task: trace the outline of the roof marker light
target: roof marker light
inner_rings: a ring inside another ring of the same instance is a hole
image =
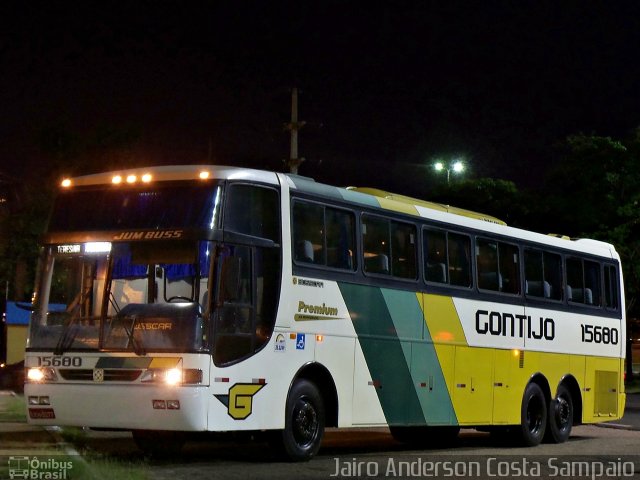
[[[149,173],[145,173],[141,178],[142,182],[147,183],[151,182],[152,178],[152,175]]]
[[[131,184],[136,182],[137,180],[137,176],[132,174],[126,177],[126,182]]]
[[[120,184],[122,181],[122,177],[120,175],[116,175],[112,177],[112,183],[115,184]]]
[[[210,172],[208,171],[201,171],[199,174],[199,178],[205,180],[209,178],[210,176]]]
[[[72,184],[71,179],[67,178],[66,178],[62,180],[61,185],[62,187],[67,188],[71,186]]]

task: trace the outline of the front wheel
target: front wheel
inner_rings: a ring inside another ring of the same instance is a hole
[[[526,387],[522,402],[521,411],[521,423],[517,432],[520,443],[524,446],[535,446],[541,443],[545,433],[547,421],[547,405],[544,394],[540,386],[535,383],[531,383]]]
[[[299,380],[294,383],[288,397],[286,407],[285,428],[276,434],[277,445],[287,458],[293,461],[309,461],[319,450],[325,429],[325,412],[322,398],[316,386],[307,380]]]
[[[558,388],[556,396],[550,403],[545,437],[545,441],[552,443],[562,443],[568,440],[573,426],[573,414],[574,416],[573,400],[570,392],[566,386],[561,384]]]

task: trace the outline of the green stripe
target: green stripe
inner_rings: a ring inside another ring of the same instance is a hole
[[[351,315],[357,335],[373,380],[380,384],[376,389],[387,423],[391,425],[424,424],[425,420],[412,378],[407,358],[406,346],[403,346],[398,337],[396,329],[383,294],[379,288],[339,283],[341,292]]]
[[[373,380],[380,382],[382,388],[377,391],[387,422],[392,425],[457,425],[455,412],[431,336],[423,316],[423,312],[416,294],[412,292],[340,283],[339,286],[349,311]]]
[[[423,311],[419,303],[417,295],[413,292],[385,289],[381,289],[399,338],[401,339],[406,360],[411,372],[412,384],[416,390],[421,412],[428,424],[448,424],[457,423],[454,409],[432,339],[423,317]],[[413,416],[418,418],[417,413]]]
[[[430,331],[427,323],[423,320],[424,328],[424,338],[426,343],[419,353],[414,359],[414,369],[417,375],[423,377],[426,375],[433,375],[434,379],[434,387],[430,394],[426,405],[423,401],[423,406],[428,413],[427,418],[429,423],[458,425],[457,418],[451,397],[449,393],[444,375]],[[433,312],[425,312],[425,315],[434,314]]]
[[[360,192],[343,189],[339,189],[339,192],[345,200],[351,202],[369,206],[374,207],[380,207],[380,204],[377,198],[371,195],[365,194]]]
[[[317,195],[338,200],[345,200],[349,202],[367,206],[380,207],[380,204],[376,197],[366,194],[320,183],[301,177],[289,176],[298,191]]]

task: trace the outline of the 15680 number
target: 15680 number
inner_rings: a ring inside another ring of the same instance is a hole
[[[610,344],[617,345],[619,340],[618,328],[613,328],[598,326],[581,324],[582,342],[587,343]]]
[[[82,366],[82,357],[58,356],[45,356],[43,357],[37,357],[39,367],[78,367]]]

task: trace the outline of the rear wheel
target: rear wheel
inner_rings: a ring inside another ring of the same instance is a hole
[[[572,429],[574,412],[573,401],[570,391],[565,385],[561,384],[558,388],[556,396],[550,403],[545,437],[545,441],[552,443],[562,443],[568,440]]]
[[[286,407],[285,428],[276,434],[277,447],[287,458],[293,461],[308,461],[318,452],[323,437],[325,425],[325,411],[322,398],[315,384],[306,380],[299,380],[294,383],[289,394]]]
[[[521,423],[518,429],[516,430],[517,438],[522,445],[527,446],[537,446],[542,440],[545,433],[547,421],[547,405],[544,394],[540,386],[535,383],[531,383],[526,387],[522,402],[521,411]]]

